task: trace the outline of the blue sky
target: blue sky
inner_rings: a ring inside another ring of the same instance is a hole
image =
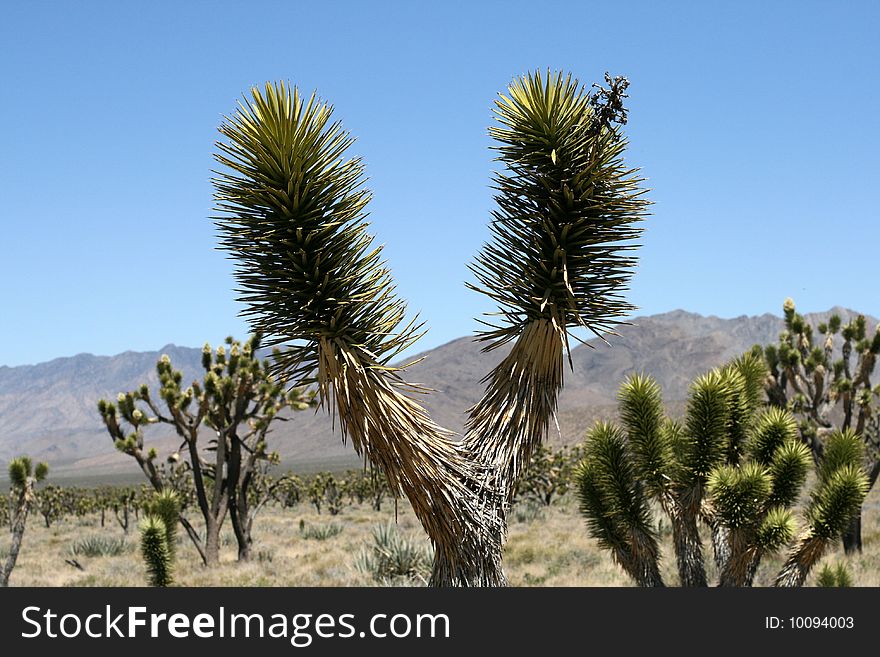
[[[493,99],[513,77],[536,68],[568,69],[588,85],[608,71],[631,78],[628,163],[641,168],[654,202],[629,297],[645,315],[679,308],[726,317],[779,311],[785,296],[793,296],[803,311],[824,310],[838,303],[880,316],[876,252],[880,243],[877,204],[880,96],[879,2],[540,2],[395,3],[391,2],[46,2],[4,3],[0,32],[0,126],[0,241],[0,366],[32,363],[83,352],[103,354],[154,349],[170,342],[192,346],[248,332],[233,291],[232,264],[215,247],[210,178],[217,125],[251,85],[281,78],[324,96],[357,139],[353,151],[364,159],[374,194],[370,219],[403,295],[431,328],[419,351],[476,330],[475,316],[492,309],[488,301],[464,288],[468,265],[488,235],[492,157],[487,133]]]

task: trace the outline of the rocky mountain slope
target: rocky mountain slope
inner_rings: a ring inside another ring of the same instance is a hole
[[[55,473],[86,474],[136,472],[135,464],[115,451],[95,408],[98,398],[114,398],[118,391],[131,390],[143,382],[156,386],[155,362],[165,352],[188,381],[200,375],[200,349],[169,345],[157,352],[127,352],[111,357],[82,354],[30,366],[0,367],[0,462],[23,452],[50,463]],[[596,419],[614,416],[615,394],[620,381],[631,372],[644,371],[658,378],[671,413],[680,412],[689,382],[699,374],[758,343],[774,342],[782,326],[781,318],[771,315],[725,319],[677,311],[638,318],[620,329],[621,336],[610,339],[611,347],[597,340],[573,349],[573,371],[568,372],[559,412],[560,434],[553,441],[576,442]],[[425,398],[435,420],[460,433],[467,408],[479,398],[482,390],[480,380],[504,355],[504,349],[482,354],[480,345],[465,336],[419,355],[425,359],[411,367],[406,378],[436,391]],[[305,469],[356,463],[352,447],[344,445],[324,411],[296,413],[292,421],[280,424],[272,435],[272,448],[281,453],[286,465]],[[177,443],[171,432],[156,430],[153,435],[161,450],[173,450]],[[846,320],[853,311],[839,308],[807,317],[817,323],[836,311]],[[870,328],[878,322],[869,318]]]

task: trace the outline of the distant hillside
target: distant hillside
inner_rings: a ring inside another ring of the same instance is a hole
[[[50,463],[56,473],[88,475],[134,471],[133,462],[116,452],[97,415],[96,404],[100,397],[114,398],[119,391],[130,390],[144,382],[156,387],[155,363],[161,353],[167,353],[188,380],[199,376],[201,349],[169,345],[158,352],[126,352],[109,358],[84,354],[30,366],[0,367],[0,460],[5,461],[23,452]],[[614,416],[616,390],[621,380],[630,373],[644,371],[659,379],[671,413],[680,413],[689,382],[697,375],[756,344],[776,341],[783,320],[773,315],[724,319],[676,311],[634,319],[631,326],[623,326],[610,347],[596,340],[572,350],[574,370],[566,373],[566,386],[560,401],[559,423],[563,442],[575,442],[596,419]],[[435,420],[460,433],[467,408],[477,401],[482,391],[480,380],[507,352],[503,349],[484,354],[470,337],[461,338],[419,355],[425,359],[409,368],[407,378],[437,391],[425,398]],[[280,452],[286,463],[308,468],[328,463],[355,463],[353,451],[334,434],[326,412],[298,412],[272,434],[272,448]],[[825,313],[806,316],[814,322],[826,319],[834,311],[846,319],[856,313],[837,307]],[[158,442],[163,449],[172,450],[177,441],[167,429]]]

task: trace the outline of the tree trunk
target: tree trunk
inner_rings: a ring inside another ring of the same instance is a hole
[[[5,565],[0,568],[0,587],[7,587],[10,575],[15,565],[20,549],[25,529],[26,521],[30,505],[29,499],[32,495],[33,482],[28,481],[20,493],[18,503],[18,507],[15,511],[15,515],[12,521],[12,539]]]
[[[774,582],[774,587],[802,587],[810,571],[823,555],[826,544],[825,540],[807,533],[799,538]]]
[[[861,507],[858,514],[852,518],[848,529],[843,533],[842,538],[845,554],[850,555],[862,552],[861,519]]]
[[[206,567],[211,568],[219,565],[220,539],[220,523],[211,518],[206,524],[206,532],[204,552],[204,562]]]
[[[706,587],[707,585],[701,542],[698,531],[696,515],[686,518],[680,518],[672,523],[673,535],[676,557],[682,587]]]

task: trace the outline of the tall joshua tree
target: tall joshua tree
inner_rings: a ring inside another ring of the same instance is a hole
[[[277,364],[291,382],[318,384],[320,402],[339,419],[343,437],[408,498],[435,547],[433,585],[504,585],[500,559],[506,512],[517,478],[544,437],[556,408],[571,327],[584,327],[599,335],[608,333],[631,306],[620,297],[635,261],[627,255],[647,207],[636,173],[622,163],[625,144],[617,126],[627,119],[623,104],[626,79],[605,77],[608,87],[587,91],[568,75],[546,73],[517,78],[496,102],[498,125],[491,129],[504,170],[495,178],[497,208],[492,225],[493,238],[473,266],[477,281],[472,287],[490,296],[499,306],[500,321],[480,336],[489,350],[513,342],[509,356],[486,377],[486,394],[471,411],[465,438],[460,442],[431,420],[414,396],[425,391],[405,381],[402,368],[390,364],[420,336],[420,323],[405,321],[406,306],[395,294],[391,276],[367,231],[365,173],[359,158],[348,155],[353,139],[332,116],[332,106],[280,83],[256,89],[222,125],[217,160],[223,167],[214,180],[222,245],[238,260],[237,276],[247,314],[270,343],[287,347]]]
[[[17,560],[25,530],[27,517],[32,506],[35,502],[35,493],[34,489],[37,482],[42,481],[48,473],[48,466],[44,463],[39,463],[34,467],[30,458],[25,455],[12,460],[9,465],[8,471],[12,489],[12,501],[10,509],[10,527],[12,538],[8,554],[4,563],[0,565],[0,587],[6,587]]]

